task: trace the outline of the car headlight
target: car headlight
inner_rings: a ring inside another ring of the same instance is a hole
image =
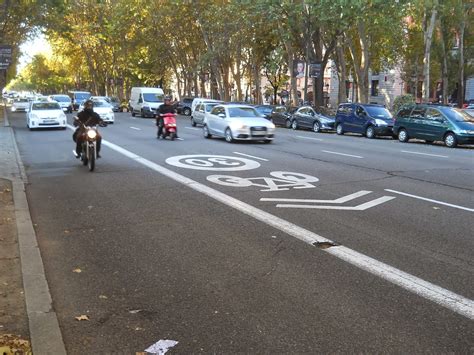
[[[270,129],[275,129],[276,126],[272,123],[267,126],[269,130]]]
[[[11,111],[14,112],[16,111],[16,107],[14,106],[12,106]]]
[[[87,131],[87,136],[91,139],[95,139],[97,135],[97,132],[95,130],[91,129]]]
[[[241,122],[234,122],[230,124],[231,128],[234,129],[244,129],[248,127]]]
[[[38,118],[39,117],[34,114],[31,114],[30,117],[31,120],[37,120]]]
[[[375,119],[375,123],[378,125],[387,125],[387,122],[383,120],[379,119]]]

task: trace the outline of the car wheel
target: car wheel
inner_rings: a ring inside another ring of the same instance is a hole
[[[296,119],[292,121],[291,124],[292,129],[294,130],[298,129],[298,123]]]
[[[445,135],[444,140],[445,145],[450,148],[453,148],[457,146],[457,139],[454,133],[450,132]]]
[[[268,144],[272,143],[273,140],[267,139],[269,140],[266,140],[262,141],[266,144]]]
[[[313,131],[317,133],[319,133],[321,130],[321,126],[319,122],[317,121],[315,121],[313,125]]]
[[[289,119],[288,118],[285,122],[285,127],[287,128],[291,128],[291,120]]]
[[[367,127],[366,132],[366,137],[370,139],[374,138],[375,136],[375,131],[374,127],[370,125],[370,126]]]
[[[194,128],[196,126],[196,122],[194,120],[192,116],[191,119],[191,123]]]
[[[231,128],[227,128],[225,131],[225,139],[228,143],[232,143],[234,141],[231,130],[229,129]]]
[[[135,117],[136,114],[135,113],[132,108],[131,112],[131,116],[134,117]]]
[[[401,142],[406,142],[410,139],[409,138],[407,131],[404,129],[400,129],[398,133],[398,140]]]
[[[209,132],[207,125],[204,125],[203,128],[203,133],[204,137],[208,139],[212,137],[212,136]]]
[[[191,115],[191,109],[186,107],[186,108],[183,109],[183,113],[184,115],[189,116]]]
[[[338,135],[342,135],[344,134],[343,127],[341,123],[338,123],[336,127],[336,132]]]

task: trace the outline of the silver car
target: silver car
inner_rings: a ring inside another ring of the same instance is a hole
[[[269,143],[273,141],[275,130],[275,125],[271,122],[260,116],[258,112],[251,106],[235,104],[221,104],[215,106],[205,117],[205,123],[203,127],[203,133],[205,138],[210,138],[213,136],[224,137],[228,143],[236,140],[257,140]]]
[[[208,102],[204,103],[199,103],[196,107],[191,116],[191,123],[194,128],[197,124],[204,125],[205,123],[205,117],[206,113],[209,113],[212,109],[213,108],[219,104],[217,103]]]

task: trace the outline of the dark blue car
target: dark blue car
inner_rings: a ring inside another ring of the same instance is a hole
[[[344,103],[346,104],[340,104],[336,115],[335,124],[337,134],[341,135],[345,133],[358,133],[364,135],[368,138],[373,138],[377,136],[393,136],[393,129],[394,121],[392,115],[384,106],[371,104]]]

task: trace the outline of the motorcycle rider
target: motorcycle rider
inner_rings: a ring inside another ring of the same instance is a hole
[[[75,155],[79,159],[82,151],[82,143],[85,138],[85,126],[92,126],[99,125],[103,127],[107,126],[106,122],[100,118],[100,117],[97,113],[93,111],[93,101],[89,99],[84,104],[84,110],[79,113],[78,114],[74,122],[74,126],[79,126],[76,130],[73,135],[73,139],[76,143]],[[97,150],[97,158],[101,158],[100,154],[101,142],[102,137],[97,130],[96,146]],[[81,122],[84,126],[83,126],[78,123]]]
[[[171,97],[169,96],[165,96],[164,99],[164,104],[161,105],[157,111],[157,115],[156,117],[157,123],[156,123],[158,127],[157,138],[163,138],[163,132],[164,120],[162,116],[160,116],[169,113],[177,114],[176,113],[176,107],[175,105],[171,103]],[[178,138],[177,133],[177,126],[176,129],[176,138]]]

